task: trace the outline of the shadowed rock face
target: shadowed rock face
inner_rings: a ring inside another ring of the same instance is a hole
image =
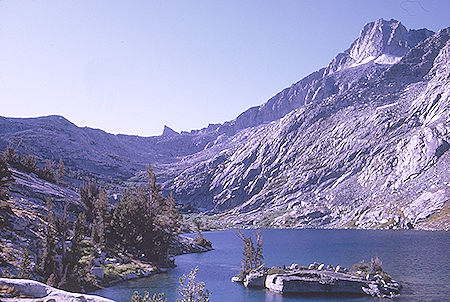
[[[449,163],[449,54],[449,28],[434,34],[427,30],[408,30],[398,21],[378,20],[366,25],[350,48],[337,56],[327,67],[315,72],[277,94],[262,105],[245,111],[234,120],[179,134],[167,128],[161,137],[143,137],[109,134],[100,130],[77,127],[61,117],[54,116],[32,119],[0,118],[0,148],[12,143],[25,153],[33,153],[46,158],[63,159],[66,165],[84,169],[104,179],[113,178],[128,179],[150,162],[155,168],[166,192],[173,192],[176,200],[198,209],[216,212],[226,211],[219,221],[228,226],[246,224],[263,226],[316,227],[405,228],[410,227],[448,229]]]

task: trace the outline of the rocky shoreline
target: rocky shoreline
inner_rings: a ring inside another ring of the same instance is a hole
[[[369,263],[362,262],[354,265],[350,270],[343,267],[313,263],[306,267],[299,267],[296,263],[287,268],[272,268],[262,267],[240,275],[233,277],[231,281],[241,283],[246,287],[265,288],[271,291],[283,294],[287,293],[292,294],[318,294],[341,295],[368,295],[373,297],[388,298],[392,298],[398,296],[400,291],[401,285],[393,279],[379,267],[374,268],[373,262]]]
[[[134,259],[124,254],[118,253],[113,256],[105,252],[98,249],[94,261],[95,265],[91,269],[91,273],[96,279],[102,287],[108,287],[123,281],[140,278],[167,271],[169,268],[160,268],[155,265]],[[42,297],[49,301],[70,301],[109,302],[114,300],[108,299],[93,295],[69,292],[54,288],[39,281],[24,279],[0,278],[0,301],[5,301],[9,302],[18,301],[42,301]],[[203,246],[195,242],[194,239],[184,235],[179,235],[171,248],[172,254],[177,255],[192,253],[198,253],[213,250],[212,246]]]

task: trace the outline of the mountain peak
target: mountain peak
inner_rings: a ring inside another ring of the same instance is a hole
[[[178,135],[179,133],[172,129],[166,125],[165,124],[163,131],[162,136],[169,136]]]
[[[399,21],[393,19],[389,20],[379,19],[365,25],[361,31],[358,38],[351,44],[350,48],[345,51],[334,58],[325,71],[324,75],[330,74],[345,68],[355,66],[373,61],[379,64],[392,64],[398,62],[409,50],[417,45],[421,41],[435,33],[426,29],[414,30],[409,30]]]

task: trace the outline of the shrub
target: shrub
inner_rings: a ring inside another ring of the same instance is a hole
[[[149,296],[151,295],[147,292],[145,292],[144,296],[140,296],[138,292],[136,291],[135,291],[130,301],[131,302],[167,302],[167,299],[165,298],[163,293],[157,294],[153,294],[153,296]]]
[[[209,302],[210,300],[209,298],[210,294],[209,290],[205,289],[205,284],[202,282],[197,282],[196,278],[198,270],[198,266],[197,268],[192,269],[188,275],[183,275],[180,279],[180,284],[178,292],[181,299],[177,299],[177,302]]]

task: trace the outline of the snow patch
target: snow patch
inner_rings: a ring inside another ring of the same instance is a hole
[[[396,103],[393,103],[377,107],[376,110],[379,110],[387,108],[392,107],[398,104],[398,102],[394,102]]]
[[[350,67],[354,67],[365,64],[369,62],[374,60],[375,58],[374,56],[370,56],[363,59],[364,60],[358,61],[356,62],[351,65],[350,66]]]
[[[387,54],[383,54],[376,58],[374,62],[378,64],[395,64],[399,62],[402,58],[401,56],[395,56]]]

